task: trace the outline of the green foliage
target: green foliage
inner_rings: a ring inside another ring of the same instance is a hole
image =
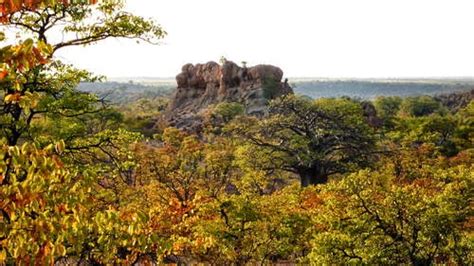
[[[404,146],[408,146],[419,145],[423,143],[434,145],[438,150],[442,154],[446,156],[453,156],[464,150],[473,148],[472,143],[472,134],[473,130],[472,126],[473,114],[469,111],[471,107],[468,105],[465,109],[461,109],[458,113],[454,114],[447,113],[445,114],[432,114],[428,116],[414,117],[396,117],[392,120],[394,125],[386,132],[386,136]]]
[[[313,250],[309,256],[310,262],[318,264],[399,264],[426,265],[437,263],[472,264],[472,237],[463,227],[468,221],[472,214],[471,206],[473,198],[473,168],[456,167],[449,169],[430,169],[429,177],[415,180],[411,182],[402,182],[395,177],[385,173],[363,171],[350,175],[343,180],[319,189],[318,193],[324,200],[314,221],[321,229],[313,240]]]
[[[316,101],[309,101],[293,96],[286,96],[272,102],[270,106],[270,116],[265,119],[247,119],[232,129],[239,134],[246,140],[253,144],[256,150],[267,154],[261,158],[271,160],[275,169],[283,169],[297,173],[300,177],[301,181],[304,186],[317,183],[324,183],[329,175],[349,171],[357,167],[368,163],[371,151],[374,147],[374,138],[371,131],[364,118],[361,107],[358,103],[345,99],[323,99]]]
[[[2,134],[6,137],[10,145],[14,145],[29,132],[32,123],[38,116],[51,116],[53,120],[62,117],[80,117],[86,114],[97,113],[106,108],[101,100],[94,96],[86,93],[79,92],[75,89],[80,82],[93,82],[99,79],[87,71],[79,70],[54,59],[55,52],[68,46],[87,45],[109,38],[118,37],[142,39],[148,41],[153,41],[164,36],[164,31],[151,21],[130,14],[122,10],[123,6],[122,1],[105,1],[95,5],[91,5],[87,2],[77,2],[66,4],[60,3],[44,6],[40,6],[36,9],[20,8],[8,15],[7,27],[25,31],[27,36],[33,37],[15,46],[5,46],[1,52],[3,76],[0,83],[0,89],[5,99],[5,106],[0,113],[0,121],[5,129]],[[64,38],[58,43],[51,43],[50,34],[56,30],[62,30],[65,34]]]
[[[471,101],[466,107],[462,109],[457,113],[455,115],[458,123],[457,125],[455,137],[456,137],[456,142],[462,150],[470,149],[474,149],[474,101]]]
[[[155,134],[159,133],[159,129],[157,125],[158,118],[166,108],[169,101],[170,100],[166,98],[159,97],[155,98],[142,98],[127,104],[121,105],[119,108],[120,112],[124,117],[123,126],[129,130],[140,133],[147,137],[151,138]]]
[[[445,108],[441,104],[441,103],[436,100],[432,97],[428,96],[419,96],[415,97],[410,97],[404,98],[400,106],[400,112],[402,115],[409,116],[417,117],[429,115],[435,113],[442,113],[446,112]]]
[[[379,97],[375,99],[374,104],[377,110],[378,115],[382,118],[391,117],[395,116],[399,110],[402,102],[402,98],[398,97]]]
[[[230,122],[236,118],[245,114],[245,109],[243,105],[239,103],[235,102],[223,102],[218,104],[210,106],[207,110],[204,117],[204,123],[208,133],[212,133],[218,135],[223,134],[223,128]]]
[[[225,122],[223,123],[227,123],[234,118],[239,115],[243,115],[245,111],[244,106],[241,104],[234,102],[230,102],[232,103],[220,103],[216,105],[213,111],[212,115],[220,117]]]
[[[244,107],[236,103],[222,103],[210,108],[207,119],[211,129],[198,135],[183,132],[175,128],[156,129],[157,119],[167,104],[164,99],[141,99],[115,109],[99,96],[76,89],[79,83],[102,80],[90,73],[64,64],[55,58],[55,52],[63,47],[92,44],[110,37],[133,38],[153,42],[164,36],[164,31],[154,23],[123,11],[123,1],[103,1],[94,6],[82,1],[67,4],[54,2],[9,6],[1,21],[11,28],[21,29],[26,39],[0,49],[0,125],[0,265],[90,264],[95,265],[129,265],[173,262],[179,264],[265,264],[286,262],[312,264],[410,264],[419,265],[442,264],[473,264],[472,208],[473,204],[474,102],[463,104],[449,113],[432,97],[378,98],[374,104],[385,125],[379,132],[369,126],[361,103],[348,98],[309,100],[290,95],[275,100],[276,81],[264,81],[264,97],[271,99],[268,117],[244,116]],[[50,29],[63,30],[65,39],[58,43],[51,43]],[[317,185],[302,189],[295,181],[299,178],[303,186]],[[144,140],[140,132],[151,138]]]
[[[278,94],[279,81],[275,80],[272,78],[265,78],[262,83],[263,91],[263,97],[266,99],[271,100],[277,98]]]
[[[399,97],[379,97],[374,100],[374,105],[376,109],[377,113],[377,116],[381,118],[383,121],[385,126],[389,127],[393,127],[393,121],[395,117],[399,111],[403,100]]]

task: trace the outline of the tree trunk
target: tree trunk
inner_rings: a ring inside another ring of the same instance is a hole
[[[302,187],[306,187],[310,185],[324,184],[328,182],[328,177],[321,169],[317,168],[306,168],[298,170],[299,177],[300,175],[301,185]]]

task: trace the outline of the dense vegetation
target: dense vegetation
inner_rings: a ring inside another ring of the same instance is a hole
[[[77,90],[79,82],[92,82],[97,79],[89,73],[64,64],[54,56],[55,51],[74,45],[87,45],[111,37],[137,38],[153,41],[164,36],[164,31],[153,22],[122,11],[120,2],[104,2],[94,5],[83,3],[60,3],[33,1],[27,5],[2,10],[5,25],[27,31],[25,39],[0,49],[0,103],[0,264],[85,264],[96,265],[121,264],[130,265],[138,262],[238,264],[281,262],[296,262],[308,264],[410,264],[415,265],[446,264],[473,265],[473,209],[474,102],[467,102],[452,108],[431,97],[383,97],[367,102],[345,98],[311,100],[291,95],[271,101],[268,115],[263,118],[247,117],[238,103],[222,103],[208,109],[204,132],[197,135],[156,123],[146,127],[139,125],[140,120],[153,121],[167,103],[142,100],[115,108],[96,95]],[[51,44],[48,33],[54,27],[63,27],[71,39]]]

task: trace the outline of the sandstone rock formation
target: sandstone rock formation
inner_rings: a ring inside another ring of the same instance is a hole
[[[280,68],[270,65],[259,65],[252,67],[240,67],[232,61],[227,61],[221,65],[213,61],[205,64],[187,64],[182,67],[182,72],[176,76],[177,88],[173,96],[167,111],[165,117],[169,125],[184,129],[193,130],[200,126],[202,118],[202,113],[208,106],[222,102],[239,102],[244,106],[247,114],[261,115],[265,114],[267,106],[268,100],[293,92],[286,80],[282,83],[283,72]]]

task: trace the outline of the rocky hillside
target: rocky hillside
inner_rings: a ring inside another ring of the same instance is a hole
[[[452,111],[455,112],[462,108],[466,107],[473,99],[474,101],[474,89],[469,90],[471,91],[452,93],[448,94],[444,94],[436,96],[435,98],[439,101],[445,106]]]
[[[283,72],[280,68],[270,65],[257,65],[253,67],[241,67],[231,61],[227,61],[221,65],[215,62],[209,62],[205,64],[187,64],[182,67],[182,72],[176,76],[177,87],[167,111],[165,117],[169,125],[184,129],[195,131],[201,124],[203,112],[211,105],[223,102],[237,102],[243,105],[247,114],[260,115],[265,114],[268,101],[272,99],[286,94],[293,93],[293,91],[286,81],[282,82]]]

